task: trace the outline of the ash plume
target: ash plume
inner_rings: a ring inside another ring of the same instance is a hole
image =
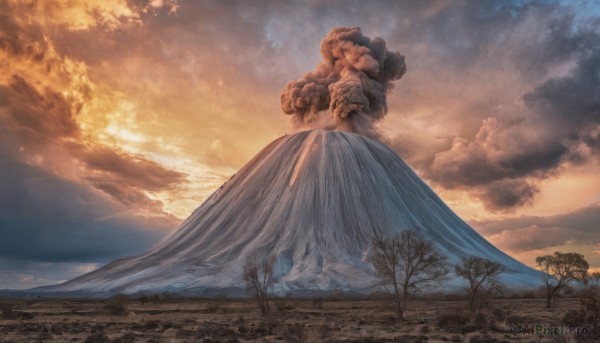
[[[294,125],[298,127],[309,126],[326,127],[352,131],[372,135],[372,123],[382,118],[387,112],[386,94],[393,86],[392,82],[401,78],[406,72],[405,57],[399,53],[387,50],[385,41],[380,38],[372,39],[363,35],[359,27],[338,27],[332,29],[321,42],[320,49],[323,59],[314,71],[307,73],[300,79],[289,82],[281,93],[281,104],[283,112],[293,116]],[[320,116],[320,112],[328,109],[334,121],[325,120]]]

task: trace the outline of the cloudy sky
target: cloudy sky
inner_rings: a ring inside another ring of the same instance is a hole
[[[333,26],[359,26],[366,36],[384,38],[390,51],[398,51],[406,57],[407,73],[388,94],[388,114],[377,123],[383,139],[462,217],[491,242],[526,264],[533,265],[534,257],[557,250],[583,252],[593,268],[600,269],[600,8],[592,2],[516,1],[229,1],[139,0],[69,1],[0,0],[0,288],[26,288],[65,280],[91,270],[115,258],[142,252],[173,229],[214,190],[271,140],[293,129],[289,117],[282,113],[279,94],[287,83],[314,69],[320,59],[319,42]]]

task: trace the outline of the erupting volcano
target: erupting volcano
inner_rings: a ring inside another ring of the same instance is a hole
[[[365,294],[373,291],[374,273],[368,257],[374,235],[388,236],[410,228],[420,230],[454,264],[463,256],[475,255],[502,263],[507,268],[502,279],[512,286],[533,287],[539,284],[538,272],[516,261],[490,244],[449,209],[439,197],[390,149],[381,142],[373,124],[387,113],[386,93],[392,88],[392,82],[401,78],[406,71],[404,56],[388,51],[384,40],[365,37],[358,28],[335,28],[322,40],[321,51],[324,59],[314,71],[286,85],[281,96],[284,113],[293,115],[296,133],[278,138],[266,147],[201,205],[171,234],[142,255],[115,261],[95,271],[59,285],[39,288],[42,292],[107,295],[114,293],[157,292],[167,291],[194,294],[244,294],[243,265],[252,256],[276,255],[274,294],[331,291],[338,290]],[[458,286],[456,278],[449,283]]]

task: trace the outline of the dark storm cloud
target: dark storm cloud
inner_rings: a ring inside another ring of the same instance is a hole
[[[524,97],[526,102],[540,113],[549,121],[556,125],[556,130],[569,140],[586,144],[594,145],[595,139],[590,134],[591,130],[597,129],[600,121],[600,35],[595,35],[596,40],[593,45],[585,47],[587,50],[577,62],[576,66],[569,76],[558,78],[553,78],[540,85],[533,91]],[[587,141],[584,137],[592,138]]]
[[[43,28],[33,22],[26,25],[16,20],[18,11],[27,11],[33,9],[22,5],[3,2],[0,17],[5,18],[0,27],[0,49],[12,57],[11,64],[26,63],[32,69],[41,68],[49,79],[56,78],[55,82],[40,82],[34,87],[35,76],[28,75],[33,81],[26,80],[27,75],[13,74],[7,85],[0,85],[0,116],[6,132],[0,143],[5,152],[11,151],[10,155],[16,159],[38,158],[42,157],[47,165],[53,160],[59,160],[56,164],[66,164],[71,156],[81,161],[88,169],[89,179],[103,191],[109,190],[107,183],[112,183],[110,194],[117,200],[133,206],[132,200],[139,199],[139,205],[147,210],[149,203],[158,204],[144,195],[142,191],[157,191],[171,189],[185,182],[185,175],[162,166],[141,156],[128,154],[117,149],[93,142],[89,144],[81,144],[81,131],[77,118],[83,106],[92,96],[92,88],[87,81],[76,82],[76,94],[72,94],[68,97],[61,92],[59,86],[60,82],[86,79],[88,75],[81,75],[72,70],[73,66],[50,48],[50,40],[45,37]],[[56,3],[47,3],[44,8],[60,6]],[[122,195],[127,193],[136,194],[125,199]],[[117,185],[124,188],[118,192],[114,190]],[[58,153],[62,156],[51,156]],[[164,214],[162,210],[156,213]],[[160,207],[152,206],[155,210]]]
[[[174,182],[182,182],[180,173],[172,172],[152,162],[135,157],[131,165],[126,164],[127,157],[105,149],[101,155],[109,158],[96,160],[93,167],[104,172],[95,174],[103,177],[104,182],[95,181],[91,183],[68,180],[54,174],[43,166],[50,156],[63,162],[53,161],[59,165],[69,163],[68,150],[61,148],[61,138],[72,138],[79,133],[68,106],[61,96],[50,91],[40,95],[22,79],[16,77],[14,83],[6,87],[0,85],[0,116],[3,126],[0,130],[0,219],[0,257],[16,259],[54,261],[104,261],[119,256],[140,252],[144,250],[177,225],[177,220],[164,213],[162,203],[149,199],[140,189],[158,190],[174,186]],[[154,218],[146,218],[131,212],[135,207],[154,214]],[[39,165],[30,165],[32,159],[41,161]],[[51,156],[51,152],[64,154],[64,156]],[[117,205],[113,199],[129,206]],[[140,179],[133,180],[137,171]],[[112,180],[112,185],[106,183],[106,179]],[[93,186],[105,192],[96,191]]]
[[[63,262],[104,262],[119,256],[140,253],[177,225],[178,220],[165,212],[161,202],[149,198],[144,192],[172,190],[185,181],[185,175],[167,168],[142,156],[127,154],[119,149],[100,144],[85,137],[77,119],[86,103],[94,94],[84,65],[65,57],[55,50],[47,34],[37,21],[23,19],[37,6],[25,7],[0,0],[0,48],[7,58],[0,73],[0,181],[0,259]]]
[[[0,177],[3,181],[0,186],[0,257],[28,260],[59,261],[104,261],[119,256],[141,252],[162,237],[176,222],[158,218],[151,222],[145,218],[128,215],[127,208],[114,205],[109,198],[93,188],[58,177],[41,169],[12,159],[0,154]]]
[[[547,137],[545,132],[539,133],[532,130],[528,131],[511,125],[507,128],[496,118],[487,118],[483,123],[474,140],[470,141],[462,138],[455,138],[450,149],[436,154],[429,170],[427,176],[439,182],[448,187],[473,186],[485,185],[491,182],[506,179],[513,179],[539,174],[557,167],[562,157],[569,150],[562,144],[551,139],[555,137]]]
[[[494,181],[488,184],[481,190],[482,194],[477,194],[488,208],[509,208],[526,205],[532,203],[535,195],[538,191],[537,187],[521,179],[506,179],[502,180]]]
[[[99,146],[87,147],[76,144],[67,145],[70,152],[87,167],[87,174],[83,178],[90,182],[93,186],[109,195],[121,203],[129,207],[140,208],[153,213],[168,216],[164,211],[162,202],[150,199],[143,191],[157,192],[169,190],[173,191],[187,182],[185,174],[168,169],[161,165],[142,156],[130,154],[105,146]]]
[[[521,216],[514,218],[499,220],[476,221],[471,223],[481,233],[489,237],[502,248],[514,251],[533,250],[559,246],[568,242],[572,244],[598,244],[598,223],[600,223],[600,205],[593,205],[566,213],[546,217],[534,216]]]
[[[117,151],[107,147],[104,146],[75,152],[79,159],[90,169],[101,173],[107,178],[135,187],[151,191],[157,191],[172,188],[185,182],[185,174],[170,170],[155,162],[136,155],[129,154]],[[97,181],[103,177],[102,176],[95,172],[89,179]]]
[[[36,138],[46,140],[53,140],[60,137],[76,136],[79,132],[79,127],[75,119],[71,103],[61,94],[51,89],[45,89],[44,93],[40,93],[19,75],[13,75],[10,83],[6,86],[0,85],[0,114],[6,120],[10,120],[20,127],[22,133],[32,135],[42,136]]]
[[[109,189],[106,183],[112,183],[111,192],[106,192],[119,200],[133,206],[133,200],[138,199],[141,207],[148,208],[148,203],[157,204],[142,193],[141,190],[156,191],[171,189],[185,182],[185,174],[170,170],[155,162],[141,156],[129,154],[101,145],[88,146],[72,142],[72,138],[79,138],[80,129],[73,112],[73,103],[57,92],[47,88],[43,94],[35,89],[20,76],[14,75],[9,85],[0,87],[0,119],[4,122],[6,134],[1,142],[5,149],[11,149],[13,155],[23,158],[27,156],[44,155],[64,148],[66,153],[70,153],[87,167],[89,176],[84,176],[104,191]],[[122,195],[127,193],[137,195],[124,198]],[[115,187],[122,187],[122,191],[116,192]],[[151,208],[158,209],[157,205]],[[69,139],[65,143],[64,138]]]
[[[484,119],[473,138],[455,137],[449,148],[432,152],[431,158],[422,160],[419,166],[426,178],[448,189],[464,189],[480,199],[489,210],[508,210],[532,203],[537,191],[537,183],[556,174],[570,163],[583,163],[596,157],[600,117],[600,37],[597,22],[576,22],[571,11],[560,6],[531,3],[525,7],[512,9],[514,13],[509,20],[498,29],[508,35],[519,22],[540,25],[536,28],[538,40],[524,45],[522,41],[514,48],[519,72],[528,77],[541,80],[533,85],[519,98],[514,99],[517,105],[489,107],[488,113],[480,112]],[[471,41],[466,51],[472,51],[468,58],[475,59],[491,48],[471,34],[465,38]],[[410,153],[414,150],[405,139],[397,150],[410,157]],[[476,20],[463,22],[474,32],[478,32]],[[497,15],[503,16],[504,11],[488,11],[486,18],[492,19]],[[471,3],[475,7],[468,13],[478,13],[479,6]],[[392,145],[398,145],[401,141],[392,141]],[[492,38],[490,44],[499,44]]]
[[[473,141],[455,137],[450,150],[436,153],[432,162],[425,171],[425,176],[447,188],[454,189],[467,189],[482,201],[486,208],[493,210],[504,210],[531,204],[538,190],[536,182],[554,173],[561,164],[569,150],[552,135],[548,135],[547,131],[537,132],[529,127],[523,128],[509,124],[507,129],[495,118],[488,118],[483,124]]]
[[[95,180],[91,176],[89,179],[94,187],[106,193],[126,206],[139,207],[149,210],[154,213],[164,213],[163,205],[161,201],[151,199],[137,188],[129,186],[118,181],[108,181],[103,179]]]

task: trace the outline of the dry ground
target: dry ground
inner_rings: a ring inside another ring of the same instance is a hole
[[[399,323],[395,320],[390,301],[380,300],[326,300],[321,303],[313,300],[275,299],[271,304],[272,315],[262,317],[252,300],[218,299],[169,299],[142,303],[138,300],[130,300],[125,314],[112,314],[106,305],[110,300],[85,300],[39,299],[33,300],[3,299],[1,303],[11,302],[14,306],[13,314],[0,317],[0,342],[574,342],[574,335],[530,334],[512,334],[508,329],[510,323],[551,326],[561,325],[561,320],[567,312],[579,308],[578,299],[559,299],[553,309],[546,310],[544,300],[494,300],[484,316],[473,320],[467,320],[464,301],[450,300],[414,300],[406,311],[407,321]]]

